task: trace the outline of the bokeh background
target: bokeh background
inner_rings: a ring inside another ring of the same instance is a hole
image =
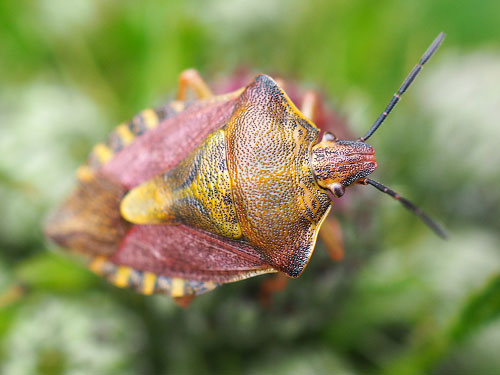
[[[178,374],[182,373],[305,374],[498,374],[500,370],[500,151],[500,2],[496,0],[469,1],[459,0],[377,1],[343,0],[290,1],[284,0],[226,1],[2,0],[0,10],[0,374]],[[320,245],[303,277],[290,282],[284,292],[276,294],[267,307],[258,302],[259,287],[266,276],[227,285],[196,299],[188,309],[180,308],[164,296],[146,297],[108,285],[45,240],[41,230],[43,219],[72,188],[76,167],[84,161],[92,145],[103,139],[113,127],[144,108],[160,104],[173,97],[179,72],[195,66],[211,83],[240,69],[281,75],[326,93],[331,107],[344,118],[355,135],[365,132],[431,41],[442,30],[449,36],[390,118],[370,141],[378,151],[379,168],[373,176],[416,202],[446,226],[451,239],[442,241],[393,200],[368,187],[348,190],[344,209],[334,211],[343,226],[346,252],[344,262],[332,263]]]

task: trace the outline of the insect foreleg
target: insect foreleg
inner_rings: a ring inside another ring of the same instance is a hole
[[[199,98],[204,99],[209,98],[213,96],[212,92],[206,83],[200,75],[197,70],[193,69],[187,69],[181,73],[179,79],[179,83],[177,96],[177,100],[183,101],[187,99],[187,91],[190,87],[196,94]]]
[[[331,259],[335,261],[341,261],[344,256],[344,243],[343,238],[342,229],[338,220],[330,214],[325,220],[319,232],[319,236],[325,245],[327,252]]]
[[[304,94],[300,108],[301,112],[303,113],[305,117],[309,119],[316,124],[317,120],[319,101],[319,96],[316,91],[309,90]]]

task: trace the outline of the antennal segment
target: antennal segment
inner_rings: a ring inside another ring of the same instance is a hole
[[[365,136],[359,138],[358,141],[364,142],[373,135],[373,134],[385,120],[392,110],[396,105],[399,101],[401,97],[406,91],[414,80],[421,70],[423,66],[432,56],[438,48],[442,42],[445,36],[445,33],[441,32],[427,49],[417,65],[413,69],[406,78],[399,89],[397,93],[395,93],[391,100],[382,114],[379,115],[379,116]]]
[[[372,185],[380,191],[389,195],[400,202],[402,204],[409,210],[418,217],[431,229],[441,238],[446,239],[447,235],[445,231],[432,219],[419,208],[414,204],[408,200],[392,190],[378,182],[367,178],[363,178],[363,179],[356,181],[360,184],[367,185]]]

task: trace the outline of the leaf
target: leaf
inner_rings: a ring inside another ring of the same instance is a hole
[[[42,253],[44,254],[34,256],[21,263],[14,272],[17,281],[30,288],[41,290],[56,292],[73,292],[88,288],[95,279],[90,272],[77,263],[53,253]]]
[[[457,342],[464,340],[472,334],[494,320],[500,317],[500,272],[490,280],[483,289],[476,294],[471,296],[464,306],[455,322],[450,329],[450,338]]]

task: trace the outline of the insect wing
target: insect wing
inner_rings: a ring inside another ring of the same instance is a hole
[[[255,274],[273,271],[258,251],[249,246],[237,241],[223,240],[219,237],[204,231],[184,225],[145,225],[143,226],[136,226],[130,231],[119,250],[109,258],[117,264],[126,265],[148,271],[158,275],[201,281],[212,281],[220,283],[239,280]]]
[[[208,100],[197,101],[182,112],[175,116],[170,117],[160,122],[159,126],[144,134],[127,147],[114,156],[111,160],[102,166],[99,173],[124,186],[127,190],[175,166],[182,160],[194,149],[203,142],[210,133],[225,125],[232,114],[236,103],[236,99],[223,96]]]

